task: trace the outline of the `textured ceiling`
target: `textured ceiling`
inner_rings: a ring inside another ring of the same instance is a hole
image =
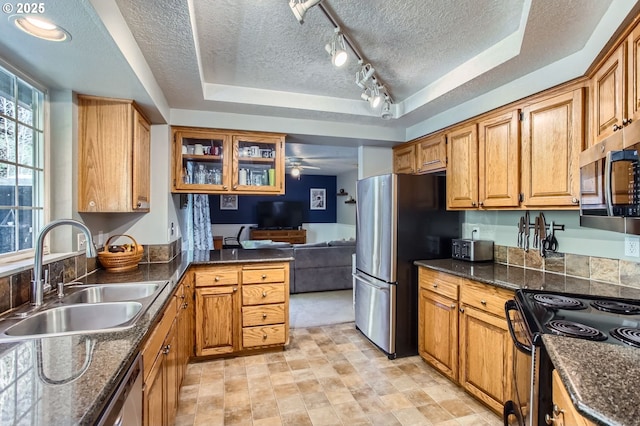
[[[295,145],[309,143],[325,146],[391,145],[423,134],[476,113],[536,92],[582,74],[624,20],[639,11],[639,0],[476,0],[467,2],[444,0],[323,0],[323,6],[333,13],[393,96],[395,119],[383,120],[362,101],[354,79],[358,66],[353,55],[344,69],[333,68],[324,47],[334,30],[318,5],[309,10],[302,25],[295,19],[286,0],[48,0],[45,15],[70,31],[73,37],[71,43],[54,44],[31,38],[0,21],[0,56],[50,88],[106,96],[132,98],[141,103],[153,121],[185,124],[184,116],[214,114],[217,126],[245,124],[247,129],[262,127],[266,119],[271,120],[264,130],[286,132]],[[341,156],[355,156],[354,150]]]

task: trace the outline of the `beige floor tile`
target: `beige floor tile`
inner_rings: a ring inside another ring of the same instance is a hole
[[[180,401],[179,403],[177,412],[177,416],[192,415],[194,415],[196,411],[197,401],[197,399],[190,399],[192,400]]]
[[[445,422],[454,418],[451,414],[436,403],[432,404],[428,404],[423,406],[417,407],[420,412],[431,422],[435,424],[439,424],[441,422]]]
[[[332,405],[336,405],[345,403],[354,401],[355,403],[355,399],[349,390],[345,389],[346,390],[341,390],[335,391],[325,392],[329,401],[330,401]]]
[[[300,395],[294,395],[284,398],[278,398],[277,403],[280,413],[286,413],[291,412],[302,411],[306,409],[303,399]]]
[[[279,416],[275,416],[270,418],[256,420],[255,417],[253,421],[253,426],[280,426],[283,424],[281,419]]]
[[[297,386],[293,383],[287,383],[289,384],[275,385],[273,387],[274,393],[277,399],[285,398],[299,393]]]
[[[225,426],[225,417],[224,410],[220,409],[213,413],[210,412],[206,413],[196,413],[194,422],[194,426]]]
[[[252,415],[254,420],[260,420],[279,416],[279,409],[275,399],[269,402],[260,402],[256,403],[251,406]]]
[[[283,426],[311,426],[313,425],[309,416],[306,410],[304,411],[289,413],[285,413],[281,415],[282,422]]]
[[[469,406],[464,403],[459,399],[453,399],[451,400],[440,401],[439,405],[452,414],[455,418],[463,417],[471,415],[475,413]]]
[[[375,414],[369,414],[368,417],[372,425],[377,426],[401,426],[401,424],[394,415],[390,411],[385,413]]]
[[[316,409],[326,407],[332,405],[324,392],[316,392],[314,393],[307,393],[302,395],[303,400],[306,408],[308,410]]]
[[[413,389],[402,392],[408,400],[416,407],[424,405],[431,404],[435,402],[430,396],[420,389]]]
[[[425,425],[430,423],[422,413],[415,407],[410,407],[412,408],[408,408],[397,410],[392,411],[393,414],[403,426],[418,425]]]
[[[230,393],[248,390],[248,382],[246,378],[236,378],[225,381],[224,387],[225,393]]]
[[[380,399],[385,405],[389,411],[393,411],[408,408],[414,407],[412,403],[401,393],[395,393],[393,394],[384,395],[379,397]]]
[[[236,408],[249,407],[251,403],[249,394],[248,390],[244,390],[246,391],[230,392],[224,394],[224,408],[231,407]]]
[[[331,407],[325,407],[307,411],[310,419],[314,426],[323,425],[329,425],[333,426],[337,425],[341,425],[342,423],[337,415]]]
[[[271,383],[275,386],[275,385],[290,384],[294,383],[294,379],[293,376],[290,371],[284,371],[286,372],[272,373],[270,376]]]
[[[284,361],[272,362],[267,364],[270,373],[273,374],[281,373],[286,372],[290,372],[289,367],[287,362],[283,360]]]
[[[346,391],[347,389],[340,377],[336,376],[332,376],[330,377],[323,377],[318,379],[323,388],[325,392]]]
[[[245,357],[245,367],[252,365],[267,364],[266,359],[264,354],[260,354],[258,355],[254,355]]]
[[[176,416],[174,426],[191,426],[194,424],[195,418],[195,413],[191,414],[181,415]]]
[[[335,412],[344,424],[350,425],[356,423],[369,422],[364,412],[360,406],[356,401],[346,403],[334,405],[333,408]]]
[[[314,379],[301,381],[296,383],[297,386],[300,393],[303,394],[315,393],[323,391],[324,389],[320,382],[317,379],[313,378]]]
[[[248,377],[269,375],[270,373],[267,364],[263,363],[258,363],[256,364],[251,364],[246,366],[246,373]]]
[[[226,408],[225,406],[224,413],[224,425],[229,426],[233,425],[234,426],[252,426],[252,418],[251,407],[234,407]]]

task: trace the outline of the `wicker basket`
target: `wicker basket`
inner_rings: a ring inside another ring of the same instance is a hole
[[[107,272],[122,272],[131,270],[136,268],[143,257],[144,251],[143,247],[132,237],[128,235],[121,234],[111,236],[105,244],[105,247],[103,251],[98,252],[98,259]],[[126,237],[130,239],[135,247],[135,250],[128,252],[117,252],[113,253],[108,251],[109,245],[113,238]]]

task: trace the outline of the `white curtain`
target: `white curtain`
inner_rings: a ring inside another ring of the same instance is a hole
[[[187,231],[190,236],[188,250],[213,250],[213,241],[210,216],[209,203],[209,196],[205,194],[188,194],[187,217]]]

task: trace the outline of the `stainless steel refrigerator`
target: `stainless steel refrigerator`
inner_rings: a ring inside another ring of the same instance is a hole
[[[451,257],[451,239],[461,235],[462,217],[458,211],[446,211],[446,196],[445,177],[441,175],[413,175],[389,174],[367,178],[357,181],[356,264],[354,275],[355,323],[357,328],[392,359],[417,354],[417,313],[418,299],[417,268],[412,262],[419,260]]]

